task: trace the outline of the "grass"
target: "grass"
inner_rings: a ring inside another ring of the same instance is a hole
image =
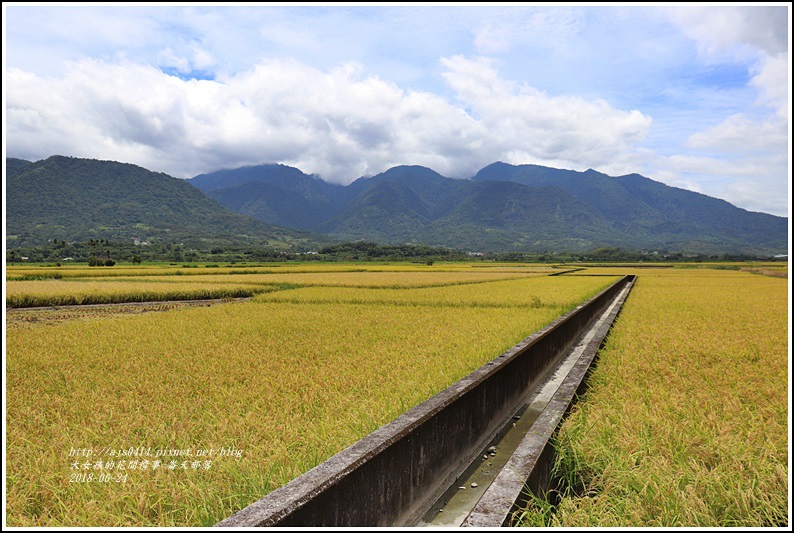
[[[788,450],[789,442],[788,412],[787,281],[732,270],[642,270],[589,380],[590,387],[560,429],[556,443],[560,501],[551,512],[547,504],[533,505],[522,513],[522,525],[539,527],[765,527],[786,525],[789,514]]]

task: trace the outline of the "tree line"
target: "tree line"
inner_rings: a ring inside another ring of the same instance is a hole
[[[138,244],[101,239],[76,242],[54,239],[46,246],[6,248],[6,264],[31,263],[52,263],[57,264],[86,263],[90,266],[112,266],[119,262],[137,264],[145,262],[202,263],[225,262],[229,263],[250,262],[307,261],[408,261],[429,264],[438,261],[482,261],[567,264],[579,262],[594,263],[680,262],[783,260],[787,259],[737,254],[708,255],[704,254],[685,254],[681,252],[634,250],[611,247],[604,247],[586,252],[473,252],[416,244],[389,245],[366,241],[347,242],[323,247],[317,250],[305,249],[280,250],[274,248],[227,246],[211,246],[205,249],[193,249],[178,243],[154,243]]]

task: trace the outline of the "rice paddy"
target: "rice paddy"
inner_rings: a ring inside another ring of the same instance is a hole
[[[248,297],[264,292],[278,290],[278,286],[273,284],[215,283],[190,282],[176,283],[165,281],[103,281],[59,280],[53,279],[36,281],[10,281],[6,283],[6,306],[11,308],[143,302],[181,300],[193,300]]]
[[[6,332],[7,378],[7,525],[20,526],[209,526],[239,510],[458,380],[612,283],[614,277],[572,278],[543,276],[532,270],[502,272],[470,269],[430,272],[417,268],[403,272],[366,272],[287,273],[288,279],[263,273],[176,277],[170,275],[102,280],[80,278],[6,282],[10,299],[18,293],[53,298],[113,290],[152,294],[164,298],[174,289],[189,293],[198,287],[225,288],[242,284],[296,297],[267,299],[264,292],[250,300],[203,307],[184,307],[140,313],[102,311],[83,314],[69,308],[8,313],[52,313],[31,321],[18,320]]]
[[[115,277],[106,273],[98,277],[93,269],[70,269],[57,273],[46,271],[33,276],[31,269],[17,270],[6,282],[6,307],[33,307],[159,301],[249,297],[257,294],[291,286],[309,286],[375,288],[437,287],[451,285],[479,283],[505,279],[520,279],[534,276],[545,277],[550,271],[546,269],[526,269],[520,271],[442,269],[404,270],[394,267],[390,270],[380,270],[375,268],[354,270],[337,268],[330,264],[328,269],[305,271],[297,266],[289,272],[261,272],[256,270],[244,273],[233,270],[207,274],[205,269],[184,269],[195,273],[182,276],[179,269],[163,269],[156,275],[150,274],[154,269],[144,269],[138,275],[130,276],[130,269],[119,269]]]
[[[606,343],[589,383],[589,388],[560,429],[557,441],[558,505],[538,502],[522,514],[523,525],[546,527],[783,527],[789,522],[788,329],[787,280],[732,270],[691,269],[643,270]]]
[[[202,265],[184,264],[174,264],[104,267],[88,267],[84,265],[40,266],[7,266],[6,281],[17,280],[54,278],[112,278],[132,276],[189,276],[292,273],[389,272],[510,272],[544,274],[559,273],[570,269],[569,267],[553,265],[533,265],[494,262],[484,264],[438,263],[431,265],[399,263],[277,263],[255,264],[206,264]]]
[[[760,268],[771,273],[701,268],[590,268],[562,276],[548,276],[563,270],[537,265],[309,265],[202,268],[150,267],[99,270],[86,268],[7,269],[7,305],[49,305],[37,311],[6,309],[7,526],[210,526],[294,478],[484,364],[629,272],[640,276],[593,371],[588,392],[579,402],[558,435],[560,505],[539,504],[523,513],[524,525],[571,527],[608,526],[765,526],[786,524],[788,496],[787,280],[773,277],[780,268]],[[100,303],[103,296],[107,302],[148,301],[139,305],[57,307],[69,303]],[[220,303],[170,302],[197,298],[228,298]],[[238,290],[247,291],[245,301],[228,301]]]

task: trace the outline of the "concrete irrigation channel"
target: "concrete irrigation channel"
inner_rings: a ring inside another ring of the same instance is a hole
[[[527,489],[541,495],[548,486],[553,453],[550,440],[580,389],[598,350],[635,281],[635,276],[627,276],[459,381],[309,471],[219,523],[216,527],[315,527],[462,526],[485,527],[510,526],[511,515],[527,501]]]

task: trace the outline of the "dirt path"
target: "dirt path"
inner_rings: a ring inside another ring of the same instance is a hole
[[[114,304],[99,304],[43,307],[29,308],[6,308],[6,328],[28,327],[38,325],[50,325],[75,320],[83,320],[112,317],[137,315],[144,313],[168,311],[191,307],[207,307],[224,303],[244,301],[249,298],[227,298],[223,299],[166,301],[160,302],[141,302]]]

